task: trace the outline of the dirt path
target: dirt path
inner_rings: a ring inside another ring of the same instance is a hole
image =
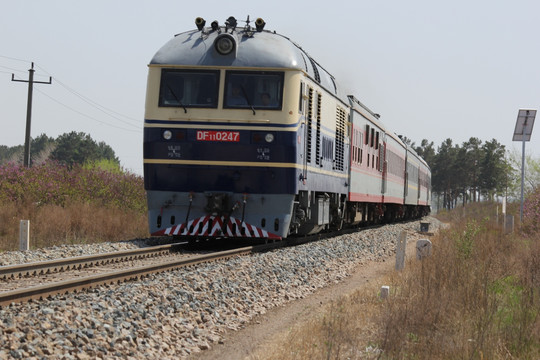
[[[215,345],[209,350],[191,356],[190,359],[205,360],[229,360],[249,359],[254,352],[262,346],[270,343],[292,327],[317,315],[330,302],[364,287],[378,282],[395,270],[395,256],[386,258],[383,262],[369,262],[357,267],[353,274],[339,283],[331,285],[317,291],[306,298],[293,301],[281,307],[270,310],[267,314],[255,318],[244,328],[236,332],[232,331],[226,334],[224,343]],[[414,259],[415,255],[415,244],[419,236],[408,236],[407,243],[407,260]],[[427,238],[424,234],[423,238]]]

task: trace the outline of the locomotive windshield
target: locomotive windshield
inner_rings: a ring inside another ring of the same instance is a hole
[[[227,71],[226,76],[224,108],[243,108],[270,109],[279,110],[282,106],[283,82],[284,76],[284,72],[258,72],[236,71]]]
[[[162,69],[159,102],[159,106],[164,107],[193,107],[216,108],[218,103],[219,75],[219,71],[200,71],[169,69]]]

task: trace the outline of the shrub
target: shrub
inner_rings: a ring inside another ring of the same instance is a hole
[[[49,162],[29,168],[11,164],[0,166],[0,249],[14,249],[18,235],[18,223],[20,219],[29,219],[31,223],[31,243],[35,246],[44,246],[75,242],[89,242],[115,240],[122,240],[135,237],[147,236],[148,230],[146,216],[147,208],[143,180],[140,176],[123,172],[118,169],[112,171],[104,170],[99,166],[75,166],[71,168],[56,162]]]
[[[22,204],[35,203],[39,205],[53,205],[64,206],[70,202],[76,202],[89,203],[106,207],[113,207],[124,210],[128,209],[142,212],[146,211],[144,186],[142,178],[133,174],[103,170],[98,167],[85,167],[75,166],[70,169],[65,165],[53,162],[49,162],[29,168],[11,164],[4,166],[0,166],[0,202],[16,202]]]

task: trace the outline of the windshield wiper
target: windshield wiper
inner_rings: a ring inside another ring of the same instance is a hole
[[[253,112],[253,115],[256,115],[256,113],[254,108],[247,96],[247,94],[243,86],[240,86],[243,94],[248,104]]]
[[[184,109],[185,113],[187,113],[187,110],[185,106],[180,100],[173,90],[169,84],[167,84],[167,86],[169,90],[173,96],[182,108]]]

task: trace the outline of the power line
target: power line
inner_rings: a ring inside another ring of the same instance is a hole
[[[38,89],[35,89],[39,92],[53,101],[70,110],[80,115],[95,121],[101,124],[105,125],[122,130],[134,132],[140,132],[141,129],[129,129],[117,126],[97,119],[75,109],[48,95],[42,91]],[[127,123],[130,125],[135,126],[135,125]]]
[[[129,125],[134,126],[133,122],[126,121],[110,113],[113,113],[123,117],[130,120],[134,121],[138,124],[140,123],[140,119],[135,119],[117,112],[102,105],[75,91],[59,81],[57,81],[59,84],[82,100],[109,116],[118,120],[119,121]]]
[[[105,125],[122,130],[134,132],[141,132],[140,120],[120,113],[104,106],[78,92],[59,80],[55,76],[55,84],[58,84],[88,104],[112,118],[131,127],[131,129],[111,124],[97,119],[63,103],[42,91],[37,89],[36,90],[53,101],[70,110],[76,113],[99,123]],[[3,58],[28,63],[29,61],[4,55],[0,55],[0,58]],[[35,66],[51,77],[53,76],[45,69],[38,65]],[[0,65],[0,68],[8,69],[19,72],[22,72],[22,70],[15,69]],[[32,61],[32,69],[34,65]],[[0,71],[1,74],[4,71]],[[129,120],[127,121],[121,118]]]
[[[141,120],[120,113],[116,111],[106,107],[91,99],[78,92],[61,81],[55,76],[55,83],[61,85],[62,87],[93,107],[97,109],[107,115],[129,126],[137,127]],[[0,59],[1,58],[18,61],[26,63],[31,63],[30,61],[13,57],[2,55],[0,55]],[[0,68],[8,69],[9,70],[19,72],[24,72],[27,70],[22,70],[0,65]],[[52,77],[52,75],[45,69],[38,65],[35,67],[41,70],[48,75]],[[55,101],[66,107],[70,108],[70,110],[77,111],[62,103],[57,100],[53,99]],[[12,72],[5,72],[0,70],[0,73],[6,73],[10,74]],[[123,120],[122,118],[129,120],[130,121]]]
[[[22,70],[13,68],[0,65],[0,69],[1,68],[17,72],[24,72],[27,70]]]
[[[136,119],[113,110],[106,107],[87,97],[76,91],[70,87],[59,80],[55,77],[57,83],[73,94],[89,104],[90,105],[96,108],[107,115],[133,127],[133,123],[127,122],[112,114],[115,114],[127,119],[134,121],[138,124],[140,123],[140,119]],[[38,66],[41,70],[48,74],[46,70]]]
[[[1,71],[0,69],[0,73],[10,74],[11,76],[12,72],[2,71]]]
[[[27,60],[11,57],[3,55],[0,55],[1,59],[2,58],[18,61],[27,63],[31,63],[32,62]]]

